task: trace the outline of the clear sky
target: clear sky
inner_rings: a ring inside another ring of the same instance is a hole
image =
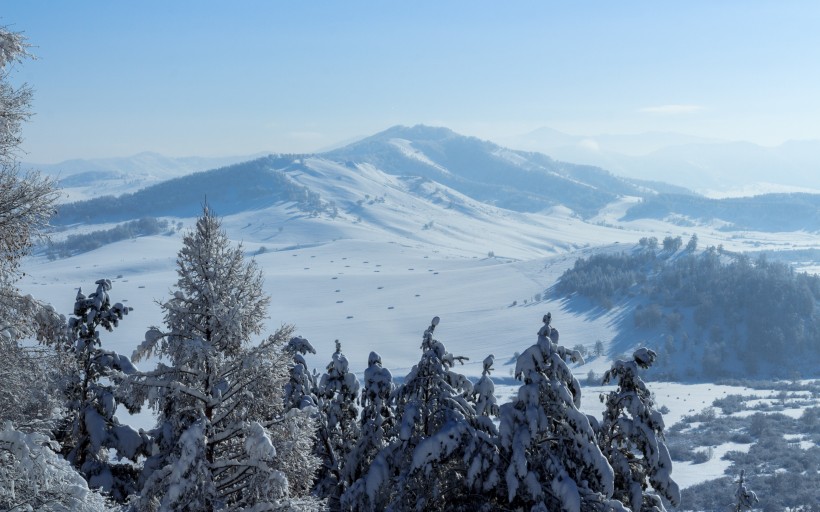
[[[12,78],[35,87],[34,118],[24,129],[26,160],[45,164],[71,158],[123,156],[150,150],[173,156],[228,156],[268,151],[295,152],[311,151],[395,125],[421,123],[446,126],[465,134],[491,138],[519,134],[544,126],[574,134],[627,133],[661,130],[774,145],[789,139],[820,139],[820,1],[791,1],[572,2],[532,1],[268,1],[142,0],[137,2],[2,0],[0,23],[27,35],[38,59],[16,67]]]

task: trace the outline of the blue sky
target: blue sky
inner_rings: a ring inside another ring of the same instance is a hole
[[[687,2],[416,1],[412,2],[356,1],[147,1],[133,2],[4,0],[0,23],[27,35],[38,58],[15,68],[12,78],[35,87],[34,118],[24,129],[26,160],[45,164],[66,159],[128,155],[151,150],[171,156],[243,155],[263,151],[306,152],[402,123],[444,125],[462,133],[489,139],[523,133],[544,126],[574,134],[635,133],[660,130],[774,145],[789,139],[820,139],[820,2],[695,1]]]

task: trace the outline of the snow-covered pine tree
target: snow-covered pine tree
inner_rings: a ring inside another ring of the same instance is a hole
[[[467,480],[471,462],[466,452],[474,439],[480,436],[474,424],[475,411],[468,399],[473,387],[466,377],[453,371],[454,364],[465,360],[446,351],[444,345],[432,337],[440,318],[435,317],[423,335],[421,360],[412,369],[394,395],[397,423],[392,435],[393,439],[373,460],[367,473],[354,483],[344,498],[344,504],[352,510],[493,510],[493,497],[474,492],[478,475],[471,481]],[[488,434],[480,439],[489,439]]]
[[[661,413],[654,409],[654,402],[648,389],[638,374],[639,370],[649,368],[656,359],[656,353],[644,347],[634,352],[632,361],[616,361],[611,369],[604,374],[603,383],[617,382],[616,390],[600,396],[606,407],[598,433],[599,445],[615,472],[614,496],[633,511],[657,512],[665,510],[662,501],[658,495],[648,490],[649,485],[676,506],[680,500],[680,492],[677,485],[671,478],[672,462],[663,438],[664,423]]]
[[[355,499],[365,499],[367,495],[364,488],[365,482],[363,478],[378,453],[388,445],[391,440],[390,436],[395,424],[395,416],[390,402],[394,387],[391,372],[382,366],[381,357],[375,352],[370,352],[368,359],[368,367],[364,373],[364,385],[361,395],[361,414],[359,439],[348,455],[342,470],[342,481],[347,488],[340,498],[341,510],[368,510],[366,501],[358,502]]]
[[[318,496],[328,498],[330,509],[338,509],[339,498],[345,488],[344,481],[341,477],[344,463],[358,440],[359,434],[358,416],[359,384],[355,375],[349,372],[349,362],[342,352],[340,341],[335,340],[336,347],[331,360],[318,385],[319,405],[320,409],[316,448],[316,453],[322,461],[316,480],[314,491]]]
[[[613,492],[613,471],[596,443],[595,432],[588,417],[579,410],[581,395],[580,386],[564,360],[580,360],[580,354],[553,343],[549,336],[551,327],[546,315],[536,343],[525,351],[517,359],[515,377],[522,381],[516,399],[500,407],[500,437],[503,458],[508,462],[504,477],[509,505],[513,508],[573,512],[605,510],[623,510],[616,501],[610,499]]]
[[[131,309],[119,303],[112,304],[109,295],[111,283],[107,278],[96,281],[96,291],[86,297],[81,290],[77,293],[73,313],[68,322],[68,334],[56,349],[66,355],[67,363],[60,387],[65,417],[54,433],[67,460],[79,470],[92,488],[102,488],[120,502],[137,491],[138,470],[136,464],[140,456],[147,455],[148,437],[125,425],[121,425],[114,414],[118,403],[122,403],[133,413],[140,408],[118,392],[118,385],[126,376],[137,372],[128,358],[102,348],[100,337],[101,328],[111,332]],[[127,458],[130,462],[114,463],[109,455],[111,449],[115,450],[118,456]]]
[[[193,231],[186,235],[177,259],[179,281],[171,299],[164,304],[166,331],[153,327],[133,356],[135,360],[155,354],[170,361],[168,365],[159,364],[154,371],[143,373],[132,380],[133,392],[140,392],[158,414],[154,453],[145,463],[145,488],[133,505],[135,510],[318,510],[324,503],[308,497],[293,499],[294,495],[307,492],[306,482],[311,482],[318,462],[309,453],[313,440],[313,423],[308,413],[293,409],[285,413],[283,395],[288,363],[283,347],[292,336],[292,327],[283,327],[256,346],[250,340],[261,332],[269,300],[262,290],[262,273],[253,261],[245,262],[241,246],[232,247],[216,216],[206,206]]]
[[[309,369],[304,357],[307,353],[316,354],[316,351],[306,338],[295,336],[288,342],[287,351],[292,356],[292,363],[289,370],[289,380],[284,389],[284,400],[286,409],[303,409],[307,407],[318,407],[318,400],[316,395],[317,383],[316,377]]]

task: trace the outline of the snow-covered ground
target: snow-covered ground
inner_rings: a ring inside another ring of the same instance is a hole
[[[296,324],[298,334],[309,339],[319,353],[307,361],[320,371],[327,365],[338,338],[354,372],[362,374],[370,351],[376,350],[395,377],[402,378],[419,358],[422,333],[434,315],[442,318],[435,335],[452,353],[471,358],[460,370],[472,378],[480,376],[483,359],[491,353],[495,355],[497,393],[504,402],[518,389],[513,379],[514,355],[534,344],[543,314],[551,312],[563,346],[585,345],[590,351],[599,339],[607,349],[604,357],[589,356],[585,364],[571,368],[584,387],[583,410],[599,415],[601,387],[585,385],[588,372],[600,375],[611,365],[610,341],[616,336],[618,309],[579,311],[545,292],[574,261],[595,251],[628,251],[641,236],[685,236],[697,232],[701,246],[722,244],[727,250],[818,248],[820,241],[814,233],[728,233],[706,226],[692,228],[659,221],[620,222],[621,215],[635,199],[627,198],[604,210],[593,222],[584,222],[563,207],[539,214],[515,213],[479,203],[433,182],[411,183],[404,178],[387,177],[375,168],[351,168],[318,160],[295,180],[334,199],[342,208],[339,218],[308,217],[286,204],[240,213],[223,219],[226,230],[265,271],[265,288],[272,298],[268,326],[270,332],[283,324]],[[175,257],[181,246],[181,232],[118,242],[75,257],[53,261],[39,255],[26,260],[21,289],[69,314],[78,286],[89,292],[98,278],[109,278],[113,281],[112,298],[134,308],[114,333],[103,333],[103,346],[130,356],[150,326],[163,324],[157,301],[167,300],[176,282]],[[667,406],[666,426],[711,405],[715,399],[744,389],[706,384],[651,383],[659,407]],[[738,447],[720,446],[708,464],[676,466],[673,475],[683,487],[721,475],[726,466],[719,454]],[[151,415],[145,413],[131,420],[136,426],[151,427]],[[168,219],[190,228],[195,219]]]

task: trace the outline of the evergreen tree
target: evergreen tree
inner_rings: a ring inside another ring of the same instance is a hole
[[[354,374],[350,373],[347,359],[342,352],[340,342],[336,340],[336,349],[318,385],[318,392],[320,399],[320,409],[317,439],[317,454],[322,461],[316,480],[315,491],[317,495],[328,498],[331,508],[338,508],[338,501],[345,487],[341,474],[345,460],[359,438],[358,409],[359,384]]]
[[[495,447],[490,433],[479,430],[475,421],[476,413],[468,398],[474,389],[468,379],[452,370],[455,363],[466,359],[447,352],[443,344],[432,337],[440,318],[435,317],[423,335],[421,360],[412,369],[394,395],[397,423],[391,435],[393,440],[379,452],[373,460],[367,473],[354,483],[342,499],[346,509],[355,510],[492,510],[494,501],[492,493],[498,480],[480,480],[493,471],[485,471],[483,461],[471,469],[475,456],[492,454]],[[486,495],[475,492],[476,488],[486,490]]]
[[[164,304],[166,331],[152,328],[135,354],[135,360],[155,354],[169,360],[169,365],[159,364],[156,370],[138,375],[133,381],[133,390],[140,393],[158,413],[158,425],[154,432],[154,454],[145,462],[145,489],[133,505],[138,510],[248,510],[311,509],[322,505],[316,500],[291,501],[290,495],[306,491],[304,482],[312,480],[317,461],[305,451],[313,441],[312,423],[305,412],[284,410],[283,391],[287,376],[286,341],[291,338],[292,328],[285,326],[256,346],[250,340],[261,332],[269,299],[262,291],[262,274],[253,261],[244,262],[242,247],[232,247],[216,216],[206,207],[193,232],[186,234],[177,260],[179,281],[171,299]]]
[[[125,425],[121,425],[114,414],[118,403],[123,403],[132,412],[137,412],[140,407],[118,393],[118,385],[126,376],[137,372],[128,358],[101,348],[100,329],[112,331],[131,309],[119,303],[111,304],[109,293],[112,283],[106,279],[96,281],[97,289],[87,297],[80,290],[77,295],[72,316],[68,321],[68,334],[63,345],[55,347],[66,355],[69,361],[62,380],[61,391],[66,415],[60,427],[54,433],[61,446],[66,459],[84,475],[90,486],[102,488],[120,502],[137,491],[137,470],[135,464],[140,456],[146,455],[148,437]],[[109,449],[115,450],[118,456],[128,458],[132,463],[113,463],[109,455]]]
[[[376,456],[392,441],[391,433],[395,424],[394,412],[391,406],[391,397],[394,387],[390,371],[382,366],[381,357],[375,352],[371,352],[368,358],[368,367],[364,373],[364,385],[361,395],[361,414],[359,439],[348,455],[342,470],[342,479],[347,489],[341,497],[341,509],[347,510],[367,509],[366,503],[356,503],[354,499],[365,497],[364,480],[360,480],[366,473]]]
[[[660,497],[647,489],[649,485],[676,506],[680,500],[680,492],[676,483],[671,479],[672,461],[663,439],[664,424],[661,413],[654,409],[654,402],[649,391],[638,374],[639,368],[648,369],[656,359],[656,354],[652,350],[641,348],[635,352],[631,361],[616,361],[612,368],[604,374],[604,385],[615,380],[618,388],[600,398],[607,405],[599,430],[598,440],[602,450],[615,472],[614,497],[634,511],[665,511]]]
[[[580,385],[567,366],[565,359],[580,360],[580,354],[553,343],[549,337],[551,326],[546,316],[535,343],[517,358],[515,377],[523,382],[515,400],[502,406],[500,413],[500,441],[503,457],[508,463],[505,472],[505,481],[509,506],[530,509],[574,512],[598,510],[620,510],[618,503],[610,499],[613,492],[613,472],[597,445],[594,430],[589,417],[579,411],[581,395]]]
[[[304,358],[307,353],[316,354],[315,350],[307,339],[297,336],[288,341],[287,350],[292,358],[292,363],[289,368],[289,381],[285,386],[284,399],[286,409],[303,409],[307,407],[318,407],[318,399],[316,395],[317,383],[315,374],[310,373],[307,363]]]

